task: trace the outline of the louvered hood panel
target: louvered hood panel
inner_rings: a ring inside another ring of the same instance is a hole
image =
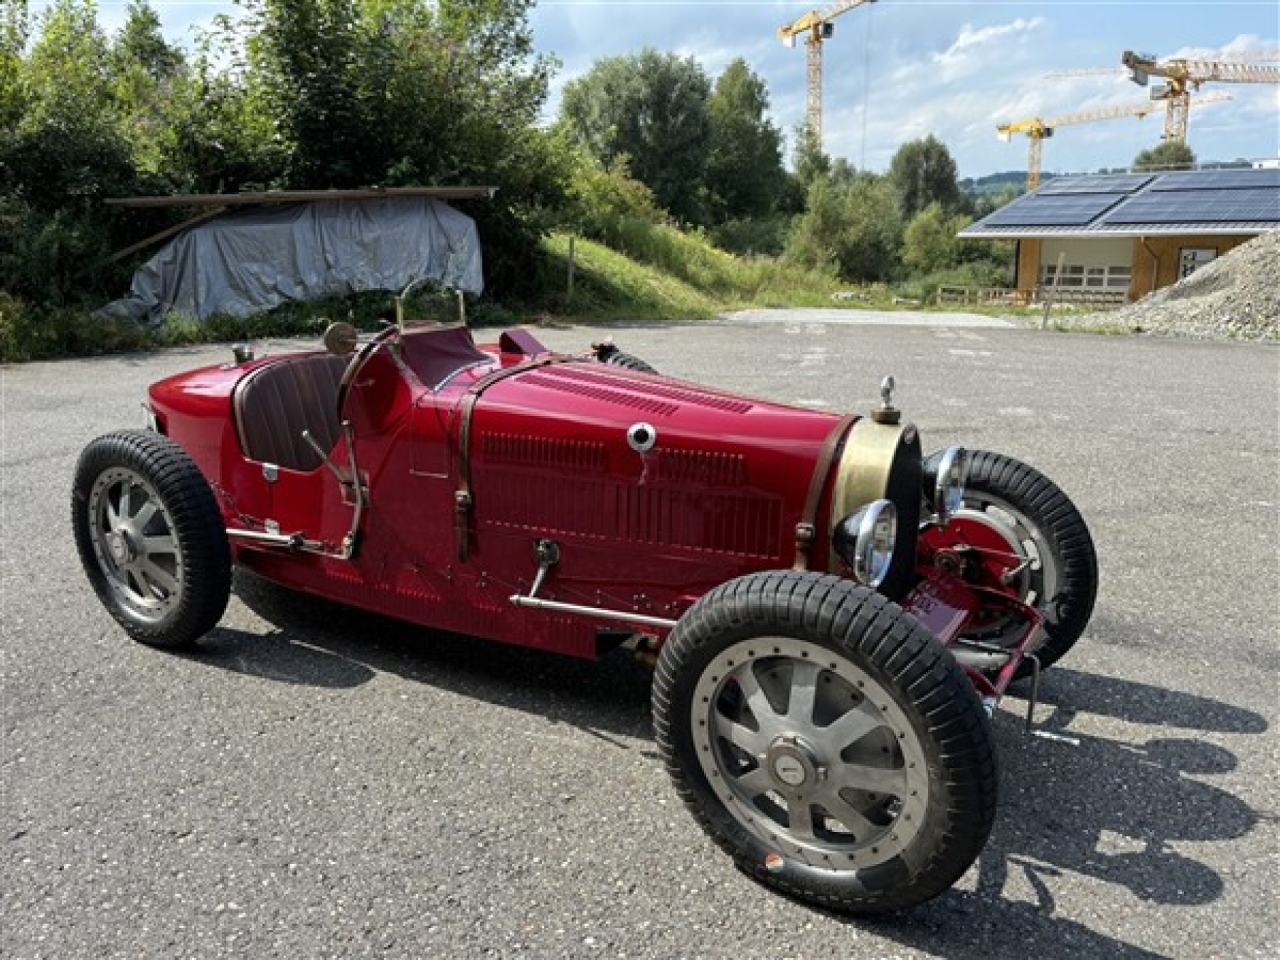
[[[650,544],[679,551],[712,552],[789,563],[794,545],[794,526],[800,516],[821,446],[838,421],[833,415],[753,400],[689,384],[586,363],[555,365],[523,373],[494,385],[483,395],[474,412],[471,445],[477,521],[483,527],[636,545]],[[642,423],[657,435],[653,448],[644,452],[628,441],[628,431]]]

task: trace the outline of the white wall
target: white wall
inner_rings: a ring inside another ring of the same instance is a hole
[[[1131,267],[1133,238],[1121,238],[1107,237],[1094,240],[1045,238],[1042,242],[1041,267],[1056,265],[1060,253],[1066,251],[1065,266],[1078,265],[1088,267]]]

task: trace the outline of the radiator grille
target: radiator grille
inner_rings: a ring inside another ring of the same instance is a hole
[[[525,474],[503,476],[503,471],[488,471],[476,479],[476,515],[482,527],[523,532],[536,536],[583,537],[624,544],[648,544],[762,559],[776,558],[780,554],[782,498],[745,492],[711,491],[655,483],[640,485],[590,477],[560,477]]]
[[[693,483],[697,485],[739,488],[746,486],[748,477],[746,459],[743,455],[717,453],[702,451],[670,450],[660,450],[658,458],[658,475],[661,480],[674,483]]]
[[[604,443],[596,442],[505,434],[486,434],[481,442],[486,463],[496,465],[523,465],[543,467],[568,472],[603,473],[607,465],[607,455]]]

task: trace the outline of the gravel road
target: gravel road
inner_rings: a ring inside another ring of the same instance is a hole
[[[0,868],[0,954],[14,959],[149,958],[694,957],[775,958],[1276,957],[1280,951],[1277,887],[1280,750],[1275,732],[1280,643],[1276,585],[1280,580],[1280,350],[1259,345],[1059,334],[993,327],[836,324],[796,315],[743,323],[540,330],[551,347],[577,350],[607,335],[669,374],[831,411],[870,407],[882,374],[896,374],[899,402],[933,448],[953,443],[1001,451],[1036,464],[1070,492],[1093,527],[1103,580],[1095,618],[1077,650],[1044,678],[1036,724],[1077,743],[1024,736],[1022,696],[1008,697],[994,721],[1002,763],[1002,809],[988,851],[954,891],[906,915],[868,922],[835,917],[779,897],[744,878],[704,837],[678,802],[657,760],[647,718],[648,675],[625,657],[589,664],[437,634],[307,600],[242,575],[223,624],[194,655],[170,655],[130,643],[94,599],[73,555],[67,497],[76,454],[95,434],[141,423],[138,403],[149,381],[229,354],[221,346],[0,369],[0,524],[3,846]]]

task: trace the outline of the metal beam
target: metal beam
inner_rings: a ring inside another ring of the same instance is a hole
[[[498,189],[495,185],[474,187],[405,187],[381,189],[270,191],[266,192],[227,194],[203,194],[109,198],[104,201],[107,205],[133,207],[229,206],[265,205],[336,200],[361,200],[391,197],[422,196],[443,200],[460,199],[492,198]]]

